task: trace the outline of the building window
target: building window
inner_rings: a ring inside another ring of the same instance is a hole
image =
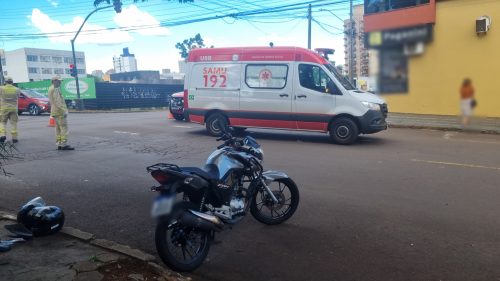
[[[5,58],[1,58],[1,62],[2,66],[5,66],[6,64],[6,59]]]
[[[52,57],[52,61],[55,63],[62,63],[63,59],[62,61],[62,57]]]
[[[299,64],[299,77],[300,85],[305,88],[320,92],[325,93],[327,88],[330,83],[331,86],[332,82],[330,77],[318,66],[307,64]]]
[[[394,48],[385,48],[380,50],[380,61],[379,88],[381,93],[404,93],[408,92],[408,73],[407,62],[408,58],[404,54],[402,47],[396,47]]]
[[[77,65],[78,64],[84,64],[85,62],[84,58],[76,58]]]
[[[288,67],[287,65],[260,64],[259,64],[251,64],[246,66],[246,70],[245,81],[248,87],[253,88],[264,88],[281,89],[285,87],[287,79]]]
[[[70,57],[64,57],[64,63],[71,64],[73,64],[73,59]]]
[[[60,68],[55,68],[54,70],[54,74],[64,74],[64,69]]]
[[[27,61],[34,62],[38,62],[38,56],[34,55],[27,55]]]
[[[85,69],[77,69],[77,73],[80,74],[86,74],[86,73]]]
[[[39,73],[39,72],[38,68],[33,67],[29,67],[28,69],[28,73],[30,73],[34,74]]]
[[[68,68],[65,69],[65,74],[69,74],[68,75],[70,74],[70,69]]]
[[[424,4],[429,4],[429,0],[364,0],[365,4],[365,13],[368,14],[379,13],[399,9],[418,6]]]
[[[8,71],[4,71],[4,76],[7,76],[8,75]]]
[[[51,62],[51,57],[49,56],[45,56],[41,55],[40,57],[40,61],[43,62]]]
[[[51,68],[42,68],[41,71],[42,69],[42,74],[53,74],[53,72]]]

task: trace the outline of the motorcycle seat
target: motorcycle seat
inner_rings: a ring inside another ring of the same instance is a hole
[[[219,172],[217,166],[214,164],[208,164],[203,167],[204,168],[194,167],[181,167],[181,170],[187,172],[195,174],[207,180],[212,181],[212,180],[217,181],[219,178]]]

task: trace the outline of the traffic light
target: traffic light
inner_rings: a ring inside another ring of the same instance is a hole
[[[72,77],[76,77],[77,75],[77,69],[76,69],[74,64],[71,64],[69,65],[70,69],[70,74]]]

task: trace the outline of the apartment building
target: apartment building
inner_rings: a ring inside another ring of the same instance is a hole
[[[123,53],[118,57],[113,57],[113,62],[115,73],[132,72],[138,71],[137,65],[137,61],[135,57],[135,55],[130,53],[128,48],[123,48]]]
[[[2,67],[4,76],[10,76],[17,82],[25,82],[45,80],[50,79],[55,75],[59,75],[63,78],[71,78],[70,73],[70,65],[74,63],[71,51],[31,48],[23,48],[10,51],[4,51],[4,56],[2,56]],[[86,77],[86,62],[84,52],[76,52],[76,62],[78,70],[78,77]]]
[[[353,8],[353,34],[351,37],[350,28],[350,20],[348,19],[344,21],[344,29],[345,33],[344,37],[345,59],[345,70],[348,75],[351,55],[351,41],[353,45],[352,47],[353,73],[353,78],[366,77],[370,76],[370,64],[376,54],[377,53],[366,48],[364,42],[365,38],[364,25],[364,5],[355,5]]]

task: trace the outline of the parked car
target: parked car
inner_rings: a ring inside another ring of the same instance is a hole
[[[177,93],[173,93],[171,96],[169,105],[169,109],[175,119],[181,121],[185,119],[184,110],[184,94],[183,92],[179,92]]]
[[[50,112],[50,105],[48,97],[34,90],[28,89],[21,89],[21,93],[18,99],[18,113],[21,114],[24,112],[28,112],[31,115],[38,115],[45,112]]]

